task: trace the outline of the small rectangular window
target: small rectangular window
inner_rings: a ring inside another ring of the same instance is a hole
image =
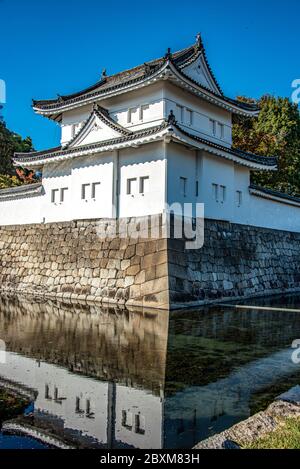
[[[189,110],[191,109],[186,109],[186,122],[188,125],[192,125],[193,123],[193,111]]]
[[[127,179],[127,193],[128,195],[132,195],[136,193],[137,193],[137,178],[129,178],[131,179]]]
[[[141,434],[145,434],[145,417],[139,414],[136,414],[135,417],[135,433]]]
[[[149,109],[149,105],[147,104],[145,104],[140,106],[140,120],[143,121],[145,119],[146,115],[146,111],[150,110]]]
[[[86,184],[82,184],[81,189],[81,199],[84,200],[88,198],[88,190],[90,186],[90,184],[88,183],[84,183]]]
[[[239,208],[242,204],[242,191],[238,190],[236,192],[236,203]]]
[[[213,183],[212,186],[212,192],[214,200],[217,202],[219,201],[219,192],[218,188],[219,190],[218,184]]]
[[[60,191],[60,201],[62,204],[65,200],[65,197],[66,193],[68,190],[68,189],[66,186],[65,188],[61,188]]]
[[[139,118],[139,112],[140,112],[138,107],[134,107],[136,108],[130,108],[128,111],[127,118],[127,122],[130,123],[134,123],[138,122]]]
[[[218,123],[218,137],[221,139],[225,138],[224,137],[224,125],[220,123]]]
[[[51,201],[52,203],[56,203],[57,195],[59,191],[59,189],[52,189],[51,194]]]
[[[184,110],[183,106],[177,104],[176,106],[177,112],[177,118],[180,123],[184,123]]]
[[[86,402],[86,413],[88,416],[91,412],[91,404],[90,399],[87,399]]]
[[[220,199],[221,203],[224,203],[226,199],[226,186],[222,185],[220,185]]]
[[[212,135],[215,136],[216,134],[216,121],[212,119],[210,119],[210,130]]]
[[[132,430],[133,424],[133,417],[132,412],[127,412],[124,410],[122,410],[122,426],[128,429],[128,430]]]
[[[199,181],[196,181],[195,190],[195,194],[197,198],[199,195]]]
[[[92,184],[91,197],[92,199],[96,199],[96,196],[97,190],[100,184],[100,182],[95,182],[93,183]]]
[[[50,389],[48,384],[46,384],[45,387],[45,399],[48,399],[46,400],[52,399],[50,395]]]
[[[186,197],[187,185],[187,178],[183,177],[180,177],[180,194],[184,197]]]
[[[149,192],[149,177],[147,176],[143,176],[145,177],[140,177],[140,187],[139,189],[142,194],[146,192]]]
[[[80,404],[81,406],[80,399],[77,395],[75,405],[75,412],[77,413],[81,413],[81,409]]]
[[[127,116],[127,123],[131,123],[132,121],[132,109],[128,109]]]

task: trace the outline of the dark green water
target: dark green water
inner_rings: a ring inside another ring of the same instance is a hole
[[[252,308],[240,310],[232,306],[217,306],[190,311],[168,313],[163,311],[133,312],[87,306],[45,302],[34,303],[28,300],[0,298],[0,337],[6,344],[5,362],[0,363],[0,386],[11,386],[32,397],[32,409],[24,416],[19,416],[18,423],[23,428],[28,427],[39,435],[39,442],[20,431],[17,436],[6,431],[0,434],[0,447],[39,447],[44,435],[50,435],[76,447],[87,448],[188,448],[205,438],[230,426],[267,406],[277,396],[300,382],[300,365],[294,364],[291,358],[293,340],[300,339],[300,297],[291,296],[283,298],[251,300]],[[299,309],[295,311],[282,311],[270,308]],[[266,310],[256,309],[260,305],[266,305]]]

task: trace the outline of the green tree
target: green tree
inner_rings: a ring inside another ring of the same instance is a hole
[[[32,182],[34,178],[27,178],[27,171],[19,171],[18,175],[12,163],[12,159],[15,152],[28,152],[34,149],[32,143],[30,136],[24,139],[19,135],[9,130],[6,126],[4,122],[0,122],[0,188],[11,187],[26,182]],[[22,174],[24,174],[24,178],[22,178]]]
[[[278,172],[252,172],[251,181],[256,184],[288,193],[294,195],[300,195],[300,116],[298,106],[294,104],[287,98],[267,96],[263,96],[259,101],[259,105],[261,110],[258,118],[247,118],[235,116],[233,122],[233,145],[237,148],[265,156],[278,156]],[[248,98],[238,97],[242,101],[251,102],[255,101]]]

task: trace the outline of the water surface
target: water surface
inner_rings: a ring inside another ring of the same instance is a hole
[[[195,310],[168,313],[164,311],[137,312],[83,305],[75,305],[45,301],[35,302],[22,298],[0,298],[0,337],[6,344],[6,363],[0,363],[0,386],[12,386],[33,397],[30,412],[18,419],[20,424],[79,448],[189,448],[202,439],[225,429],[268,405],[277,395],[300,381],[300,366],[293,363],[291,359],[293,340],[300,338],[300,297],[288,296],[283,298],[252,300],[251,305],[266,305],[267,310],[250,309],[238,310],[233,306],[216,306]],[[0,447],[43,447],[43,443],[22,435],[0,435]],[[268,306],[299,309],[299,312],[271,310]]]

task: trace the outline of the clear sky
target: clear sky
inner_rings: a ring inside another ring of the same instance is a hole
[[[77,91],[97,81],[104,67],[111,74],[163,55],[168,47],[173,51],[183,48],[193,43],[197,32],[201,32],[206,48],[209,62],[226,95],[233,97],[240,95],[258,97],[265,93],[286,96],[292,95],[291,82],[300,77],[299,29],[300,13],[300,0],[204,0],[139,0],[0,0],[0,79],[5,80],[7,88],[7,101],[4,114],[8,127],[24,136],[31,135],[36,149],[48,148],[59,143],[59,127],[47,119],[34,114],[31,108],[31,99],[45,99]]]

